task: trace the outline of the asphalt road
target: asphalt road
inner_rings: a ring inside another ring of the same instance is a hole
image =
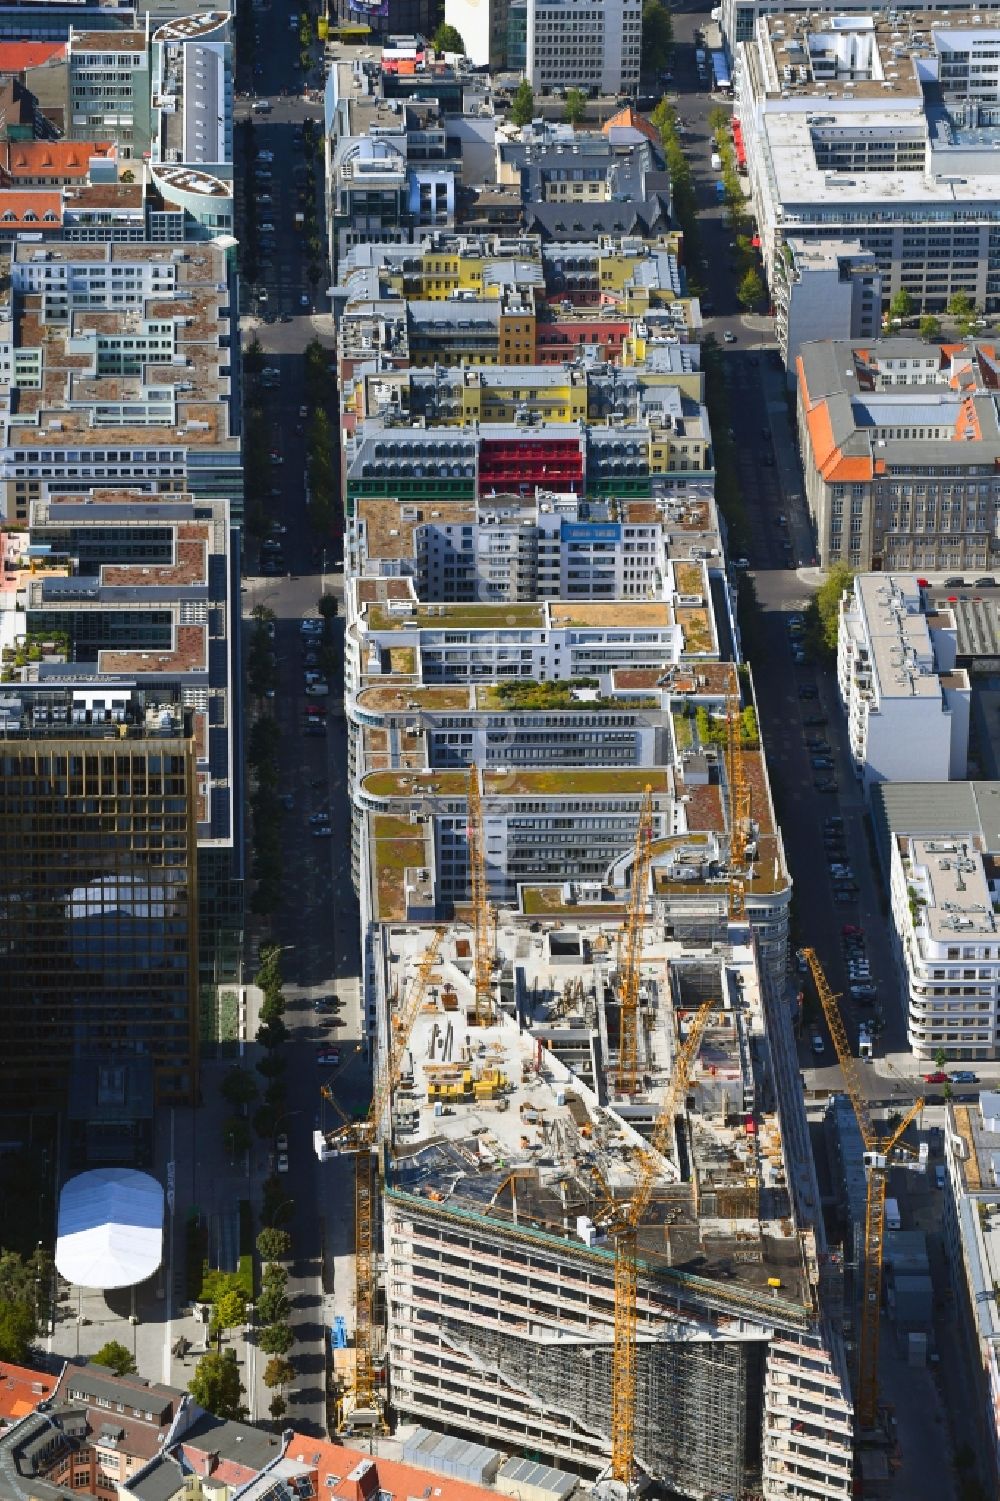
[[[336,1298],[344,1302],[350,1265],[336,1259],[347,1249],[343,1170],[317,1162],[311,1141],[315,1127],[332,1125],[337,1118],[319,1093],[322,1085],[332,1086],[339,1104],[349,1115],[369,1100],[370,1084],[358,997],[358,912],[350,878],[350,826],[345,725],[340,681],[332,681],[329,699],[305,699],[299,620],[315,614],[322,593],[344,599],[338,545],[314,532],[305,503],[301,406],[305,401],[303,349],[314,336],[333,350],[332,318],[301,308],[303,293],[321,309],[325,279],[314,293],[307,283],[302,240],[293,225],[297,202],[292,168],[302,159],[294,128],[305,119],[323,117],[317,101],[280,95],[282,82],[297,76],[299,44],[284,9],[269,7],[255,11],[259,35],[256,93],[273,101],[270,114],[254,116],[256,148],[273,152],[270,181],[261,185],[273,202],[258,205],[258,220],[275,225],[264,279],[269,314],[286,315],[288,322],[243,318],[244,345],[255,335],[281,378],[266,400],[276,463],[271,516],[284,525],[285,576],[261,577],[255,544],[248,545],[243,602],[245,616],[260,602],[274,612],[278,686],[271,708],[280,725],[280,785],[292,804],[284,813],[284,901],[268,932],[254,931],[249,946],[267,936],[285,949],[288,1109],[276,1129],[289,1137],[288,1200],[283,1219],[294,1240],[289,1289],[296,1343],[290,1354],[297,1370],[286,1421],[307,1432],[325,1434],[325,1350]],[[321,737],[303,733],[306,702],[327,707],[327,733]],[[332,838],[314,837],[308,818],[318,811],[330,812]],[[314,1000],[335,995],[342,1004],[332,1013],[316,1014]],[[339,1066],[319,1065],[316,1057],[323,1047],[340,1050]],[[334,633],[340,655],[343,625],[338,617]],[[340,431],[331,398],[332,428]],[[318,210],[322,225],[322,191],[319,185]]]

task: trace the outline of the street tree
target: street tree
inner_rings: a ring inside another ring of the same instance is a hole
[[[234,1107],[251,1103],[256,1097],[259,1091],[256,1082],[249,1071],[235,1065],[226,1072],[220,1087],[220,1091],[227,1102]]]
[[[762,278],[755,268],[751,267],[744,275],[738,287],[737,295],[740,302],[746,309],[751,310],[763,301],[765,294],[765,288]]]
[[[566,121],[575,127],[581,124],[586,115],[587,97],[585,93],[578,88],[570,87],[566,92],[564,103],[564,114]]]
[[[271,1399],[269,1405],[269,1412],[272,1419],[277,1423],[284,1416],[287,1411],[287,1401],[277,1392]]]
[[[669,64],[673,42],[673,29],[671,14],[661,0],[644,0],[642,11],[641,64],[643,74],[650,75],[663,73]]]
[[[907,288],[900,288],[892,296],[889,306],[889,314],[892,319],[904,320],[911,316],[913,308],[913,299]]]
[[[274,1355],[285,1355],[294,1343],[294,1336],[290,1327],[285,1323],[274,1323],[261,1329],[258,1336],[258,1346],[265,1354]]]
[[[229,1288],[220,1295],[214,1306],[213,1321],[219,1328],[235,1328],[242,1324],[246,1317],[246,1304],[244,1294],[237,1288]]]
[[[961,291],[952,295],[947,304],[947,313],[956,321],[959,331],[964,335],[968,334],[972,328],[976,313],[975,306],[967,293]]]
[[[433,36],[432,43],[436,51],[465,55],[465,44],[462,35],[454,25],[443,21],[437,28]]]
[[[37,1326],[34,1306],[28,1301],[0,1298],[0,1359],[19,1365],[26,1363],[30,1346],[35,1336]]]
[[[512,123],[518,126],[526,125],[534,118],[535,108],[534,92],[528,80],[522,79],[513,97],[509,113]]]
[[[291,1360],[278,1356],[273,1356],[268,1361],[262,1374],[263,1382],[271,1389],[284,1386],[291,1382],[295,1375],[295,1368]]]
[[[92,1362],[110,1368],[117,1376],[124,1376],[135,1373],[137,1369],[135,1359],[127,1347],[119,1341],[111,1340],[104,1344],[91,1358]]]
[[[256,1069],[264,1078],[270,1080],[278,1077],[286,1070],[287,1061],[282,1052],[278,1051],[264,1054],[256,1063]]]
[[[922,338],[928,341],[935,341],[941,337],[941,322],[939,318],[930,314],[925,314],[920,318],[919,331]]]
[[[836,651],[839,627],[839,607],[841,599],[853,583],[854,573],[846,564],[838,563],[832,566],[826,579],[816,592],[813,600],[818,618],[822,644],[828,652]]]
[[[259,1027],[256,1037],[257,1042],[266,1049],[273,1049],[281,1046],[287,1039],[288,1034],[285,1023],[278,1017],[264,1023]]]
[[[256,1244],[258,1255],[264,1263],[275,1263],[287,1257],[291,1251],[291,1237],[287,1231],[265,1227],[258,1234]]]
[[[247,1409],[241,1399],[245,1390],[241,1382],[235,1349],[228,1349],[221,1353],[209,1352],[198,1361],[189,1383],[189,1390],[196,1403],[206,1411],[223,1418],[238,1421],[246,1419]]]
[[[331,621],[337,617],[339,608],[339,602],[334,594],[323,594],[317,602],[317,608],[320,615],[327,622]]]

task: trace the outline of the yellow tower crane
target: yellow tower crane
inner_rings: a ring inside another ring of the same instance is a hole
[[[644,790],[636,835],[631,890],[625,919],[618,933],[617,970],[620,1011],[620,1029],[617,1085],[620,1093],[627,1096],[635,1095],[638,1085],[638,1008],[642,943],[646,913],[653,830],[653,788],[648,784]]]
[[[742,921],[746,915],[745,876],[747,849],[752,833],[751,789],[746,774],[742,738],[742,723],[738,691],[727,695],[726,706],[728,792],[730,838],[730,869],[728,889],[728,914],[730,921]]]
[[[805,947],[802,952],[807,960],[833,1041],[864,1145],[864,1160],[867,1171],[867,1188],[861,1320],[856,1404],[860,1428],[865,1430],[874,1428],[877,1420],[879,1328],[885,1224],[885,1204],[889,1169],[896,1153],[909,1151],[900,1140],[923,1106],[923,1100],[919,1098],[900,1123],[886,1137],[880,1137],[872,1120],[863,1090],[859,1066],[851,1050],[838,1003],[814,950]]]
[[[493,917],[488,895],[484,833],[478,769],[474,763],[469,767],[467,840],[474,928],[474,977],[477,1026],[488,1026],[493,1019],[494,1009],[492,988],[493,946],[491,936]]]
[[[326,1144],[340,1154],[353,1154],[355,1170],[355,1267],[356,1287],[355,1310],[355,1371],[353,1412],[369,1412],[375,1429],[383,1426],[382,1403],[376,1378],[374,1306],[376,1289],[376,1217],[379,1183],[375,1166],[376,1150],[383,1123],[390,1121],[392,1094],[398,1082],[405,1053],[446,931],[438,928],[422,957],[417,973],[396,1017],[387,1044],[384,1066],[380,1069],[368,1114],[364,1120],[347,1124],[328,1135]]]
[[[662,1155],[672,1149],[675,1117],[688,1086],[690,1075],[705,1029],[719,1002],[708,999],[692,1018],[687,1035],[676,1054],[671,1076],[650,1140],[651,1150],[643,1151],[637,1186],[626,1204],[609,1203],[599,1220],[615,1242],[614,1291],[614,1336],[611,1385],[611,1479],[630,1488],[634,1477],[637,1380],[637,1251],[639,1226],[649,1206]]]

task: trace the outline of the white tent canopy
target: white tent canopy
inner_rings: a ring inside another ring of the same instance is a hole
[[[55,1263],[59,1274],[73,1285],[106,1290],[134,1285],[151,1276],[161,1264],[164,1210],[164,1194],[160,1183],[147,1174],[123,1167],[85,1171],[65,1183],[60,1195]]]

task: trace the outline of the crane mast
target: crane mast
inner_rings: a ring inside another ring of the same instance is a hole
[[[384,1065],[379,1072],[368,1114],[362,1122],[349,1122],[328,1137],[329,1144],[354,1157],[355,1236],[355,1357],[354,1410],[371,1410],[377,1428],[382,1425],[382,1402],[376,1377],[374,1308],[376,1291],[376,1223],[379,1185],[375,1154],[382,1127],[390,1119],[392,1094],[399,1079],[403,1058],[446,932],[438,927],[422,957],[412,985],[393,1024],[387,1042]],[[332,1093],[326,1090],[326,1097],[332,1099]]]
[[[631,891],[625,920],[619,932],[617,964],[620,1011],[620,1032],[617,1083],[620,1094],[628,1096],[635,1095],[638,1085],[638,1009],[642,944],[646,913],[648,881],[651,861],[653,800],[652,787],[648,784],[644,790],[636,834]]]
[[[863,1142],[867,1184],[860,1340],[858,1354],[857,1411],[862,1431],[875,1428],[878,1412],[878,1360],[880,1329],[879,1325],[885,1226],[885,1205],[889,1171],[896,1151],[903,1150],[900,1139],[923,1107],[923,1100],[919,1098],[903,1119],[887,1137],[880,1138],[872,1119],[863,1089],[860,1069],[851,1049],[836,995],[832,991],[815,951],[805,947],[803,953],[809,965],[819,998],[836,1051]]]
[[[488,895],[484,835],[478,769],[474,763],[469,767],[467,839],[474,926],[474,976],[476,1017],[477,1025],[488,1026],[493,1019],[494,1010],[492,988],[493,953],[491,939],[492,913]]]

